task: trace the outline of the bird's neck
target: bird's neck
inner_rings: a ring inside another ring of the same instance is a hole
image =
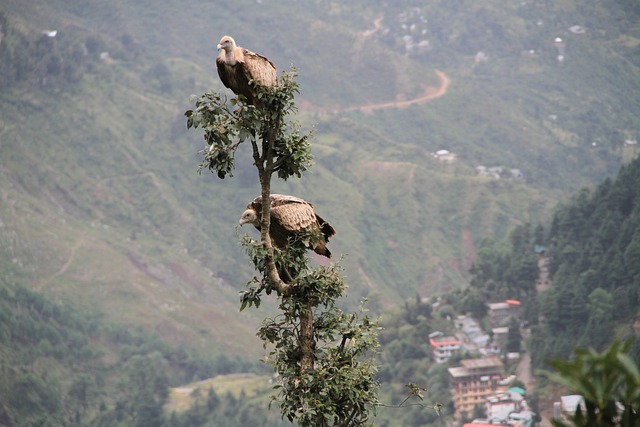
[[[230,51],[225,51],[225,63],[232,66],[236,65],[237,60],[235,52],[235,49],[231,49]]]

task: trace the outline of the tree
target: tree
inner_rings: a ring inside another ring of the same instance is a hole
[[[268,232],[270,225],[270,204],[262,202],[262,213],[260,241],[254,241],[245,234],[240,241],[259,274],[247,284],[248,290],[241,293],[241,309],[259,305],[263,294],[275,293],[279,301],[280,314],[272,319],[265,319],[258,335],[271,350],[267,358],[279,375],[278,394],[272,398],[279,404],[282,416],[303,426],[359,426],[368,423],[370,412],[378,405],[375,356],[378,347],[376,322],[371,321],[362,306],[358,313],[346,314],[335,305],[346,289],[338,264],[316,267],[310,265],[305,249],[293,244],[282,250],[273,246]],[[294,176],[298,177],[311,166],[310,134],[301,134],[299,124],[286,119],[297,110],[293,98],[298,91],[295,68],[291,73],[283,73],[276,88],[258,88],[258,98],[262,100],[261,108],[246,103],[241,95],[228,101],[225,97],[210,91],[195,99],[195,110],[186,111],[188,129],[202,127],[206,144],[201,170],[206,167],[223,179],[233,174],[235,152],[243,142],[249,141],[255,166],[258,171],[262,200],[269,200],[273,173],[285,180]],[[283,279],[281,272],[288,272]]]
[[[614,329],[613,318],[613,314],[616,309],[616,305],[612,295],[608,292],[601,288],[597,288],[588,295],[588,305],[589,319],[583,333],[588,336],[588,341],[595,349],[602,350],[610,341],[610,331]]]
[[[83,414],[86,413],[97,393],[97,387],[93,378],[87,374],[80,374],[74,380],[69,389],[69,397],[75,399],[81,408]]]
[[[629,353],[631,342],[627,341],[623,343],[617,341],[600,354],[593,350],[576,349],[574,358],[567,361],[557,359],[549,362],[556,372],[544,372],[545,376],[557,383],[567,387],[573,392],[582,395],[584,399],[584,414],[582,409],[577,410],[571,421],[576,426],[620,426],[630,427],[640,425],[640,360],[634,362]],[[554,427],[565,427],[568,426],[559,420],[554,420]]]
[[[156,351],[147,355],[136,355],[131,357],[127,362],[127,368],[129,376],[129,387],[131,394],[131,403],[135,417],[135,426],[161,426],[164,422],[163,410],[162,409],[169,393],[168,389],[169,381],[166,374],[167,368],[166,362],[160,353]]]
[[[508,331],[506,343],[506,352],[519,352],[520,350],[522,337],[521,337],[518,320],[515,318],[511,318],[508,327]]]

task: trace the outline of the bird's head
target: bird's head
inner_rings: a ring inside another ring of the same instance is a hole
[[[239,222],[241,226],[248,223],[254,225],[255,227],[259,227],[260,223],[257,215],[255,210],[251,209],[247,209],[242,214]]]
[[[229,36],[225,35],[221,39],[217,47],[218,50],[224,50],[227,52],[231,52],[236,46],[236,44],[233,38]]]

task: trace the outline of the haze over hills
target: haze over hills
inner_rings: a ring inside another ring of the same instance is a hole
[[[239,152],[235,177],[222,181],[210,173],[196,174],[202,136],[185,130],[184,110],[190,107],[189,96],[211,88],[230,95],[217,79],[213,64],[216,43],[223,34],[231,34],[243,46],[268,56],[282,70],[298,67],[300,119],[307,128],[315,126],[315,167],[300,180],[274,183],[274,191],[308,198],[339,233],[331,243],[333,254],[347,254],[343,262],[352,302],[367,294],[380,305],[391,305],[417,293],[424,296],[465,285],[476,245],[485,236],[505,236],[514,224],[545,222],[555,204],[575,190],[614,174],[625,159],[636,155],[638,97],[640,33],[638,6],[633,1],[512,3],[448,1],[422,2],[354,2],[240,1],[222,4],[170,0],[130,2],[9,0],[3,3],[0,98],[0,266],[7,282],[22,283],[51,297],[91,307],[125,324],[144,325],[171,340],[231,354],[246,354],[247,347],[260,354],[253,334],[261,312],[238,313],[237,293],[253,275],[236,240],[245,230],[236,230],[238,215],[259,190],[248,152]],[[445,96],[403,108],[353,109],[411,99],[440,84],[436,69],[451,79]],[[477,166],[501,167],[501,179],[478,175]],[[444,148],[457,156],[454,163],[440,162],[432,153]],[[563,61],[558,60],[557,36],[563,39]],[[40,32],[58,30],[53,38]]]

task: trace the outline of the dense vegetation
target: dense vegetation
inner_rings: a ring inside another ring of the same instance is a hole
[[[260,370],[258,363],[250,364],[224,356],[215,358],[190,349],[178,348],[140,329],[127,329],[105,322],[104,316],[82,310],[68,303],[50,301],[41,295],[18,285],[11,285],[3,280],[0,284],[0,361],[0,424],[8,426],[59,425],[160,426],[164,418],[163,407],[169,391],[168,387],[231,372]]]
[[[533,330],[532,343],[538,350],[533,360],[534,364],[539,365],[548,357],[568,357],[575,346],[588,347],[603,350],[615,335],[624,335],[633,332],[633,325],[639,316],[640,298],[640,195],[637,184],[640,178],[640,158],[622,168],[615,179],[607,179],[595,189],[580,191],[568,202],[559,207],[552,220],[548,238],[552,286],[538,297],[538,311],[542,320],[539,326]]]
[[[462,311],[473,313],[478,318],[484,317],[485,302],[510,298],[523,300],[525,308],[525,320],[533,325],[530,345],[534,367],[541,367],[549,358],[568,358],[575,347],[592,347],[601,351],[616,337],[622,337],[634,333],[634,323],[640,314],[640,269],[639,235],[640,225],[640,195],[637,184],[640,177],[640,158],[621,168],[615,179],[607,179],[594,189],[583,189],[557,208],[545,234],[542,227],[521,226],[514,229],[508,242],[485,240],[478,250],[478,259],[471,270],[473,277],[470,287],[459,293],[458,305]],[[536,283],[540,273],[537,263],[541,256],[549,260],[548,283]]]
[[[560,420],[554,420],[553,425],[557,427],[578,426],[617,426],[632,427],[640,424],[640,356],[630,354],[631,346],[631,341],[627,340],[623,343],[615,340],[605,351],[599,352],[592,349],[576,349],[575,354],[569,361],[560,359],[550,362],[556,372],[546,372],[547,377],[564,386],[572,392],[581,395],[585,401],[575,413],[569,416],[570,424],[565,423]]]
[[[478,258],[470,270],[472,277],[469,288],[456,292],[459,297],[455,304],[459,311],[463,313],[470,313],[476,318],[480,319],[485,316],[488,302],[502,301],[506,299],[522,300],[525,305],[525,314],[528,321],[531,315],[532,303],[535,299],[536,283],[539,277],[538,256],[535,249],[544,247],[544,228],[539,224],[534,230],[530,224],[518,226],[511,231],[507,241],[488,238],[481,242],[478,249]]]
[[[245,391],[220,393],[213,388],[191,394],[192,407],[177,411],[166,411],[165,404],[169,396],[169,388],[222,374],[234,372],[264,371],[257,364],[249,365],[224,356],[213,358],[188,349],[174,347],[140,330],[128,330],[106,322],[103,316],[84,312],[68,303],[49,301],[40,295],[23,287],[3,283],[0,287],[0,351],[2,355],[0,391],[0,421],[7,426],[57,425],[76,426],[153,426],[169,425],[177,427],[221,426],[232,427],[250,425],[266,427],[288,425],[275,410],[267,411],[269,387],[260,389],[258,395],[248,396]],[[409,326],[416,322],[424,322],[429,315],[429,304],[411,303],[387,320],[390,327],[385,333],[385,343],[396,343],[382,354],[383,370],[380,376],[386,387],[385,398],[389,404],[396,404],[407,395],[401,383],[409,378],[427,386],[430,391],[425,400],[438,400],[446,403],[446,369],[429,370],[429,359],[421,333],[406,333],[413,329],[424,332],[430,328]],[[434,410],[426,404],[420,407],[379,409],[379,419],[387,423],[399,415],[415,420],[406,425],[416,425],[417,419],[439,419]],[[402,360],[406,360],[406,368],[398,369]]]

